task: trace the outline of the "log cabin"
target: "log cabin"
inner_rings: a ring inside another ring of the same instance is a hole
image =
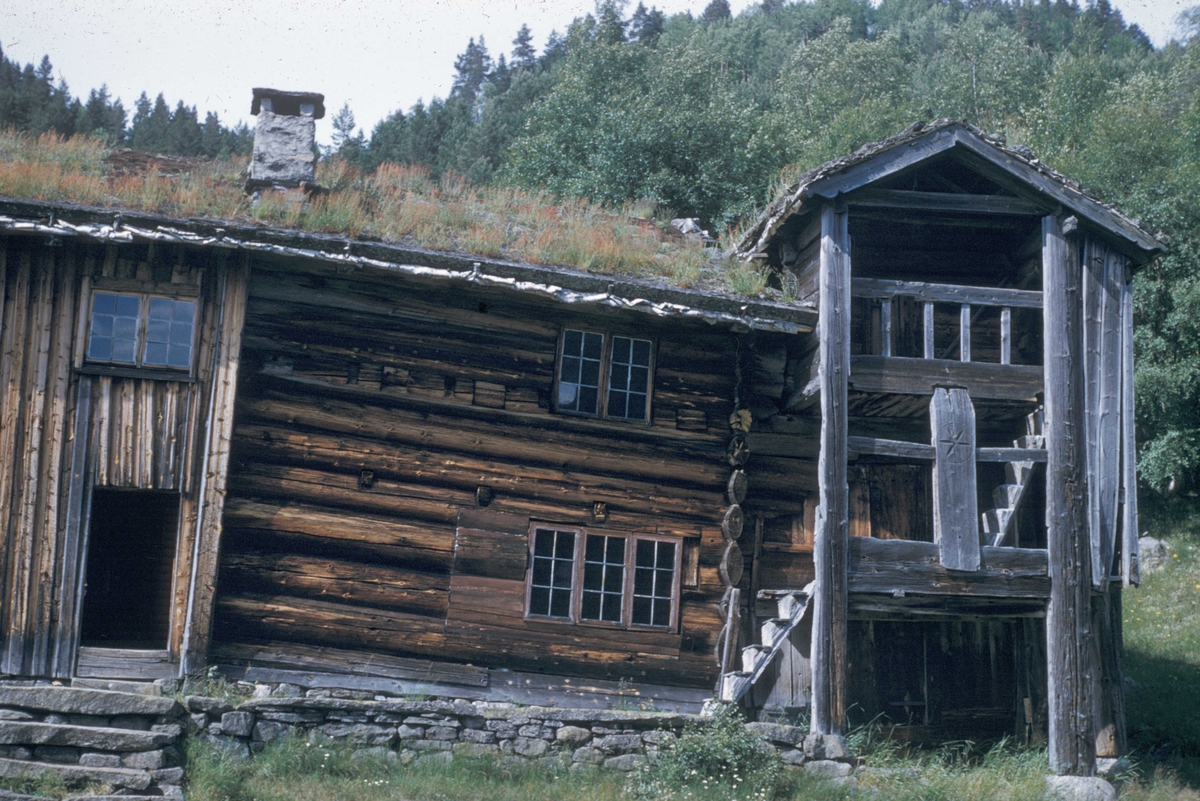
[[[814,734],[837,735],[877,717],[914,742],[998,736],[1048,743],[1055,771],[1090,774],[1096,757],[1124,750],[1120,592],[1138,581],[1131,277],[1163,247],[1137,224],[1032,157],[962,122],[942,121],[910,129],[808,173],[765,211],[733,252],[771,277],[774,299],[238,222],[0,197],[0,675],[151,680],[216,669],[233,678],[333,688],[568,705],[648,704],[693,712],[714,696],[764,718],[807,715]]]

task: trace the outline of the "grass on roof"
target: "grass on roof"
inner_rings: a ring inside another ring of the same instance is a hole
[[[645,202],[616,209],[575,198],[557,199],[547,194],[504,187],[477,187],[452,173],[434,181],[427,168],[389,163],[366,175],[339,159],[319,162],[316,182],[332,191],[304,203],[298,193],[265,192],[253,199],[244,194],[245,161],[163,158],[148,169],[122,169],[121,154],[100,140],[84,137],[36,136],[0,129],[0,195],[154,212],[179,217],[205,217],[253,225],[274,226],[355,237],[372,237],[403,244],[628,277],[658,280],[675,286],[770,298],[764,277],[751,266],[729,263],[695,241],[666,238],[659,223],[647,218]]]

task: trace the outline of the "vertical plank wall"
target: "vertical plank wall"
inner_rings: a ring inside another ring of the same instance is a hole
[[[0,672],[15,674],[44,673],[50,656],[52,593],[59,551],[59,498],[69,409],[68,392],[80,275],[79,248],[71,244],[56,248],[41,247],[28,240],[0,239],[0,291],[3,295],[0,335],[0,503],[0,590],[3,649],[0,653]]]
[[[0,239],[0,354],[0,538],[0,631],[4,635],[0,672],[19,675],[70,675],[74,668],[76,629],[82,584],[91,486],[179,491],[181,495],[181,523],[195,519],[197,432],[208,414],[203,402],[212,368],[211,342],[217,321],[210,301],[218,270],[208,268],[209,253],[135,244],[117,246],[71,241],[56,247],[32,236]],[[177,284],[198,295],[201,311],[195,380],[167,380],[96,374],[82,361],[90,287],[121,280],[131,287]],[[190,570],[191,538],[182,524],[177,544],[170,649],[177,654],[183,627],[183,596]]]

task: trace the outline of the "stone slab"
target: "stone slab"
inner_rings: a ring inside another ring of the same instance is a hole
[[[70,687],[82,689],[91,689],[113,691],[152,696],[163,696],[162,687],[153,682],[147,682],[89,678],[73,678]]]
[[[72,746],[102,751],[147,751],[165,746],[173,742],[175,738],[166,733],[113,728],[89,727],[41,723],[0,721],[0,745],[45,745]]]
[[[0,776],[8,778],[34,778],[45,775],[56,775],[68,784],[84,784],[89,782],[106,783],[113,786],[137,790],[145,790],[151,785],[151,776],[147,771],[109,768],[89,768],[76,765],[65,765],[0,758]]]
[[[142,695],[104,690],[43,686],[38,687],[0,686],[0,706],[19,707],[63,714],[86,714],[110,717],[120,715],[170,716],[183,713],[182,707],[172,698]]]

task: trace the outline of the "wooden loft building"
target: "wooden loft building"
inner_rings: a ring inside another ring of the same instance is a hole
[[[695,710],[714,693],[765,716],[809,709],[815,733],[834,734],[878,713],[917,740],[960,731],[1049,737],[1056,770],[1090,772],[1094,755],[1123,749],[1119,591],[1137,580],[1130,276],[1162,248],[1140,228],[1033,159],[957,122],[912,129],[812,172],[766,213],[739,249],[771,271],[791,301],[782,303],[318,234],[0,198],[0,675],[142,679],[183,676],[214,664],[231,676],[316,686],[587,705],[650,696],[659,707]]]

